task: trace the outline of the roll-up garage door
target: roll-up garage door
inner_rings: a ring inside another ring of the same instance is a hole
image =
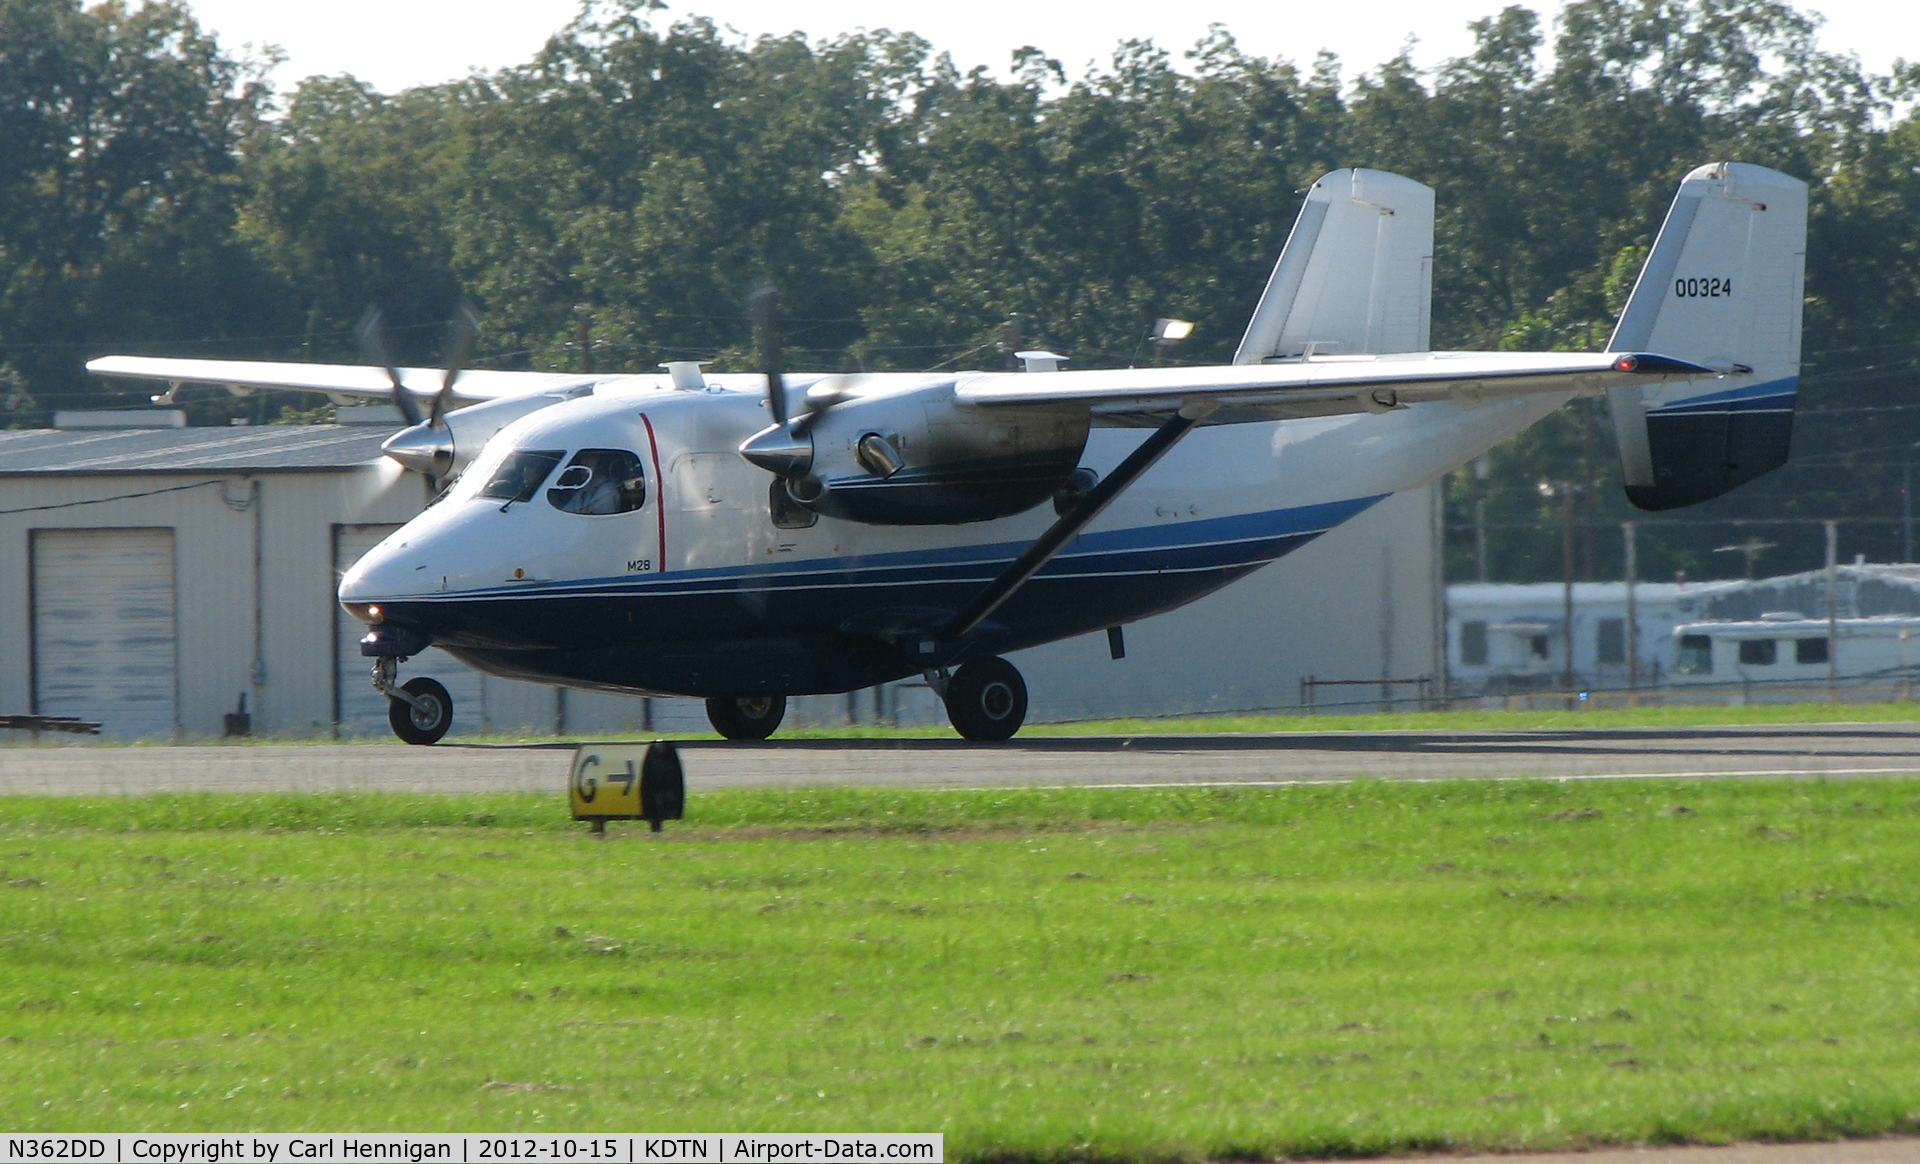
[[[336,605],[336,719],[344,735],[390,735],[387,700],[372,688],[370,678],[371,660],[359,655],[359,640],[366,632],[365,626]],[[418,675],[433,678],[446,687],[454,705],[453,733],[476,733],[483,728],[483,676],[435,647],[400,664],[400,682]],[[391,524],[335,525],[334,530],[334,556],[336,579],[400,526]]]
[[[174,545],[172,529],[41,529],[31,534],[35,711],[40,714],[76,716],[103,724],[103,733],[120,738],[172,737],[178,726]]]

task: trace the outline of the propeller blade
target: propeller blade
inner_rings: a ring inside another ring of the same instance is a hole
[[[454,385],[474,355],[480,331],[478,311],[464,296],[456,307],[454,315],[449,323],[445,348],[447,364],[441,389],[432,400],[428,423],[433,426],[439,425],[450,401]]]
[[[767,380],[768,407],[774,424],[784,426],[789,419],[777,323],[777,293],[770,281],[760,280],[750,289],[748,297],[748,312],[753,324],[757,352]]]
[[[422,419],[418,405],[403,384],[398,370],[392,359],[383,324],[383,314],[377,306],[370,304],[355,329],[363,362],[384,368],[392,387],[392,398],[395,405],[410,426],[419,424]]]
[[[804,396],[809,408],[795,418],[789,428],[796,436],[805,434],[831,409],[852,396],[845,384],[844,378],[836,377],[810,387]]]

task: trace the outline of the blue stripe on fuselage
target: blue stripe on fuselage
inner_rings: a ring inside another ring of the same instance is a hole
[[[1797,393],[1798,380],[1795,376],[1691,398],[1669,405],[1649,409],[1647,415],[1654,416],[1707,412],[1752,411],[1792,411]]]
[[[754,563],[635,576],[618,576],[560,582],[512,584],[474,590],[409,596],[394,601],[443,602],[498,597],[533,598],[663,594],[736,589],[750,579],[756,588],[801,589],[816,586],[864,586],[922,582],[986,581],[1031,543],[1024,540],[784,562]],[[1385,499],[1384,494],[1339,502],[1083,534],[1040,573],[1044,577],[1213,569],[1271,560],[1292,543],[1331,529]]]

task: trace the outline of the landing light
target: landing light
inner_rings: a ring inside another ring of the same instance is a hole
[[[367,609],[368,616],[378,620],[382,615],[382,610],[380,606],[376,605],[370,605]]]

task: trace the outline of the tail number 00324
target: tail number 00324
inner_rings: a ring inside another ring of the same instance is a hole
[[[1718,298],[1731,297],[1732,291],[1731,278],[1675,278],[1674,289],[1677,298]]]

